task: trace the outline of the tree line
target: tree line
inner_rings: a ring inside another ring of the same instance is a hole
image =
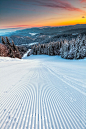
[[[80,35],[78,35],[76,39],[68,40],[61,40],[56,42],[52,42],[44,44],[42,44],[34,45],[32,48],[32,54],[35,55],[39,55],[43,54],[52,56],[55,55],[61,55],[62,58],[69,59],[84,59],[82,58],[86,57],[86,37],[84,34],[83,37],[80,33]]]

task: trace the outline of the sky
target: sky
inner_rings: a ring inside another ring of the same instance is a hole
[[[8,28],[16,30],[16,29],[27,28],[35,27],[52,26],[64,26],[69,25],[82,24],[86,24],[86,0],[0,0],[0,29],[6,29]]]

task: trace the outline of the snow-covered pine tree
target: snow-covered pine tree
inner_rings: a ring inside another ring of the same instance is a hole
[[[75,48],[75,39],[72,39],[72,40],[68,42],[68,57],[66,58],[70,59],[73,59],[74,58]]]
[[[35,44],[33,47],[33,55],[35,55]]]
[[[47,54],[50,55],[50,42],[47,47]]]
[[[38,55],[42,54],[41,53],[41,46],[39,42],[38,47]]]
[[[74,57],[75,59],[79,59],[79,45],[80,43],[79,38],[78,36],[75,42],[75,50]]]
[[[68,53],[68,41],[66,39],[64,42],[64,51],[63,55],[65,59],[67,59]]]
[[[12,45],[11,45],[15,55],[15,57],[19,57],[17,58],[21,59],[21,57],[20,53],[18,49],[14,43],[12,39]]]
[[[3,36],[2,38],[2,44],[6,45],[6,41],[5,43]]]
[[[44,54],[47,54],[47,44],[44,44]]]
[[[50,53],[48,54],[52,56],[53,54],[53,47],[51,46],[53,46],[51,42],[49,47],[50,49]]]

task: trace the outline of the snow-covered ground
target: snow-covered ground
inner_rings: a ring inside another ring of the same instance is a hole
[[[39,33],[28,33],[33,36]]]
[[[23,55],[22,59],[28,58],[27,57],[28,53],[32,50],[30,49]]]
[[[11,59],[6,57],[0,57],[0,129],[86,129],[86,59],[78,60],[69,60],[61,59],[61,58],[57,56],[52,56],[54,57],[40,55],[38,56],[29,56],[28,58],[24,57],[24,59]]]

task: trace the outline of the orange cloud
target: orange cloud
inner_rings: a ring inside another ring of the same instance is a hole
[[[82,4],[82,2],[86,2],[86,0],[80,0],[81,2]]]
[[[37,27],[41,27],[38,25],[34,26],[36,25],[13,25],[11,26],[2,26],[2,28],[12,28],[16,29],[14,28],[18,29],[20,28],[24,28]]]

